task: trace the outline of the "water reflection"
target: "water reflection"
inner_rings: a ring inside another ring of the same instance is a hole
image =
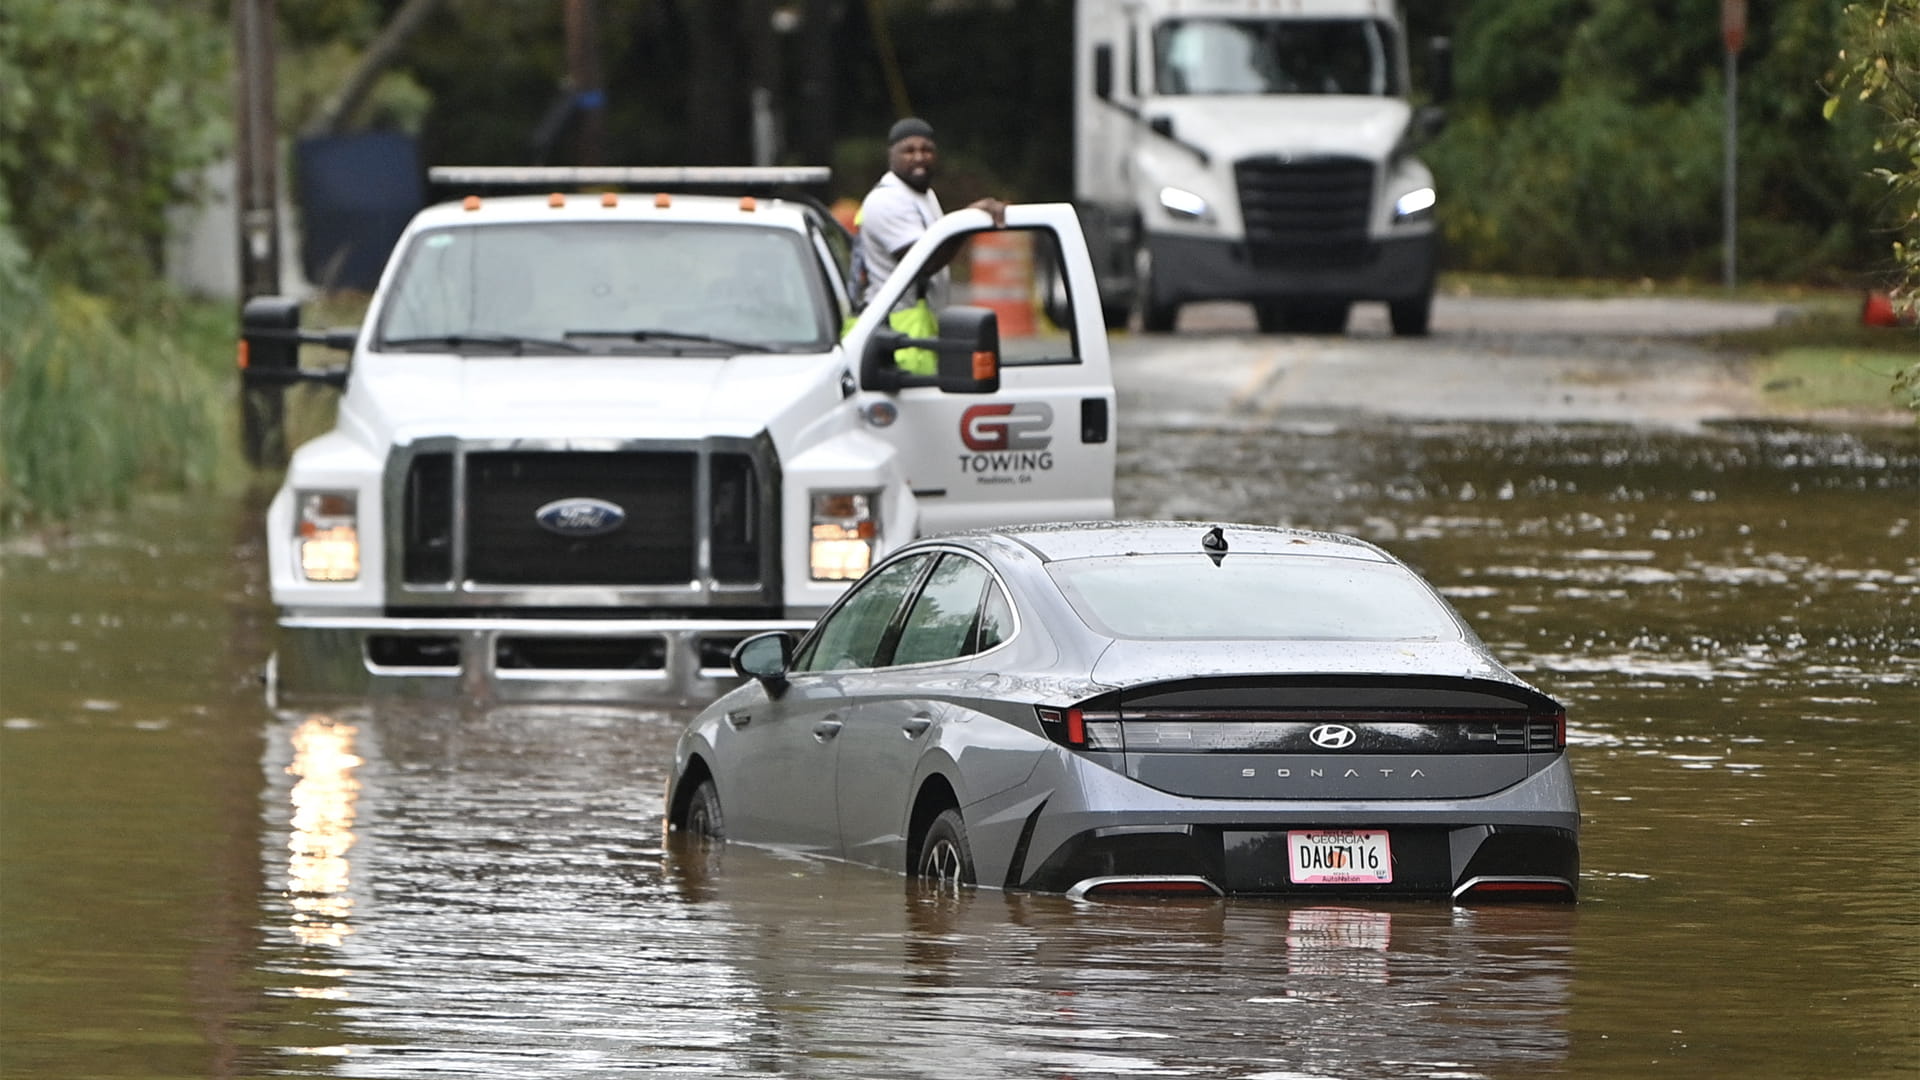
[[[308,716],[290,736],[293,759],[284,771],[299,778],[290,791],[291,812],[287,881],[293,913],[292,932],[302,944],[336,946],[353,930],[348,920],[354,901],[348,894],[351,867],[346,856],[356,840],[352,830],[359,784],[352,772],[363,762],[353,752],[356,727],[319,714]]]

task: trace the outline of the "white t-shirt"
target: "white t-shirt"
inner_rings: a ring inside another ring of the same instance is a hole
[[[867,287],[861,303],[870,302],[899,264],[894,253],[912,245],[943,212],[934,191],[917,192],[890,170],[875,185],[864,199],[859,214],[859,242],[867,276]],[[929,305],[937,310],[943,306],[949,276],[944,268],[932,281],[928,294]],[[919,297],[909,289],[895,306],[896,311],[912,307]]]

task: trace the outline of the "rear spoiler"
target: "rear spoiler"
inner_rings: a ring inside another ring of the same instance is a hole
[[[572,186],[617,186],[659,191],[721,190],[730,193],[770,192],[779,189],[826,185],[832,173],[829,166],[432,166],[427,173],[430,183],[471,187],[512,187],[548,189]]]

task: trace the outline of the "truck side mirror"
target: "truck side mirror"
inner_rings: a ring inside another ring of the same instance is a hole
[[[1093,53],[1093,91],[1097,98],[1104,100],[1111,99],[1113,88],[1113,51],[1111,45],[1103,43],[1095,46]]]
[[[905,387],[934,386],[948,393],[990,394],[1000,390],[999,362],[1000,358],[997,314],[990,308],[961,306],[943,309],[937,316],[939,330],[937,338],[916,338],[889,328],[878,329],[867,341],[861,354],[861,387],[872,392],[894,393]],[[900,370],[894,358],[895,351],[905,348],[931,349],[937,358],[934,375],[911,374]]]
[[[275,380],[276,374],[297,370],[299,363],[301,305],[298,300],[286,297],[264,296],[248,299],[242,308],[243,382],[291,381],[284,376]]]
[[[1000,349],[997,314],[992,308],[964,306],[943,309],[939,315],[940,334],[936,351],[938,359],[938,384],[945,393],[989,394],[997,392],[1000,387]]]

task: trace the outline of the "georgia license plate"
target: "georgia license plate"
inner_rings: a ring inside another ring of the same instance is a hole
[[[1388,832],[1383,830],[1350,831],[1332,830],[1288,831],[1287,842],[1290,882],[1297,884],[1383,884],[1392,882],[1392,863]]]

